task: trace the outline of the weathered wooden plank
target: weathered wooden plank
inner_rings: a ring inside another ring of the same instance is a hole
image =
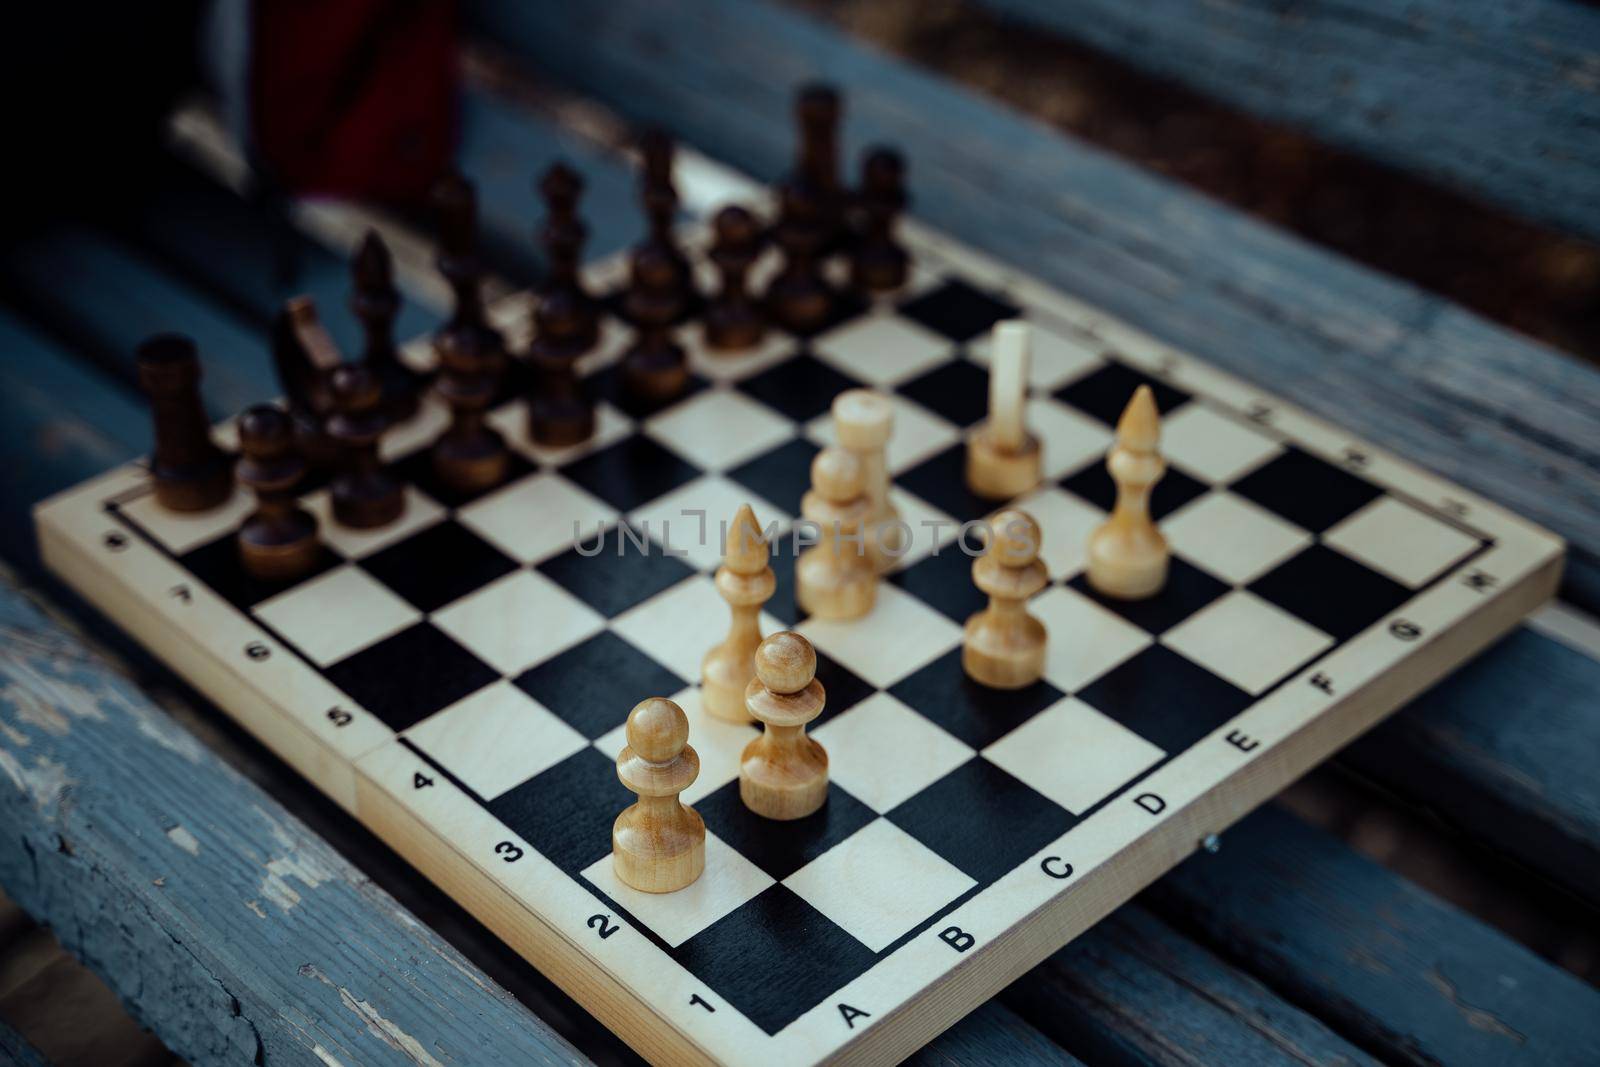
[[[1045,1037],[1040,1032],[997,1001],[991,1000],[975,1010],[961,1022],[921,1049],[904,1062],[919,1067],[975,1067],[1023,1064],[1052,1065],[1056,1067],[1077,1067],[1081,1061]]]
[[[198,344],[206,371],[207,408],[218,419],[275,394],[266,333],[218,306],[123,243],[86,226],[67,225],[6,245],[0,256],[0,281],[9,297],[50,332],[95,361],[133,382],[133,352],[136,344],[153,333],[176,330],[192,336]]]
[[[1238,1067],[1265,1067],[1286,1062],[1363,1067],[1377,1063],[1308,1014],[1288,1004],[1253,979],[1227,965],[1135,904],[1128,904],[1008,988],[1001,999],[1027,1021],[1092,1062],[1124,1065],[1189,1064],[1229,1064]]]
[[[1354,855],[1339,841],[1270,806],[1250,816],[1224,836],[1221,856],[1198,855],[1177,868],[1146,895],[1163,915],[1254,973],[1280,995],[1315,1012],[1346,1037],[1388,1061],[1427,1065],[1446,1063],[1548,1064],[1600,1062],[1600,992],[1374,863]]]
[[[6,571],[0,584],[0,830],[12,844],[0,851],[0,880],[25,910],[51,925],[66,947],[96,970],[170,1048],[191,1062],[384,1063],[583,1062],[571,1048],[268,797],[213,757],[75,635],[50,620],[26,600]]]
[[[1588,899],[1600,902],[1600,779],[1595,772],[1595,755],[1600,749],[1600,660],[1525,626],[1349,747],[1340,762],[1377,781],[1410,803],[1429,809],[1468,838],[1486,842]]]
[[[539,71],[597,97],[633,120],[661,123],[713,155],[767,180],[785,171],[792,161],[791,96],[797,83],[820,76],[840,84],[847,93],[846,155],[875,140],[900,144],[910,160],[915,211],[930,222],[1131,322],[1531,516],[1573,541],[1569,589],[1594,606],[1600,599],[1600,373],[1488,323],[1414,287],[1395,282],[1074,141],[967,91],[847,40],[798,13],[765,3],[699,0],[664,7],[641,0],[593,6],[469,4],[472,21],[485,38],[528,58]]]
[[[316,300],[324,324],[343,351],[353,357],[361,351],[362,337],[359,322],[347,308],[352,284],[347,258],[311,240],[263,203],[252,203],[176,161],[163,170],[161,182],[151,184],[147,196],[117,219],[116,229],[194,289],[229,307],[257,333],[265,331],[286,298],[307,293]],[[413,299],[404,302],[396,326],[397,337],[410,337],[435,327],[439,315]]]
[[[1537,0],[1509,5],[1486,0],[1422,0],[1399,6],[1380,0],[1313,0],[1288,6],[1273,0],[1240,0],[1222,5],[1165,0],[1133,4],[1102,0],[978,0],[996,15],[1082,43],[1263,117],[1302,127],[1323,140],[1496,202],[1526,217],[1593,238],[1600,234],[1600,99],[1593,72],[1600,67],[1600,11],[1574,0]]]

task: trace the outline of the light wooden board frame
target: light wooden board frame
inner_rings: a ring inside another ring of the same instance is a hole
[[[1421,636],[1405,643],[1388,633],[1389,617],[1324,656],[1210,736],[1178,755],[939,922],[973,935],[974,948],[960,953],[927,930],[772,1038],[737,1014],[682,1010],[702,985],[626,923],[604,939],[591,922],[610,905],[559,870],[447,781],[421,795],[407,786],[413,773],[433,771],[375,717],[346,698],[263,627],[190,579],[169,557],[110,519],[105,504],[144,493],[145,472],[136,464],[113,471],[41,505],[37,514],[42,554],[53,569],[431,878],[648,1058],[661,1063],[745,1062],[757,1056],[773,1065],[887,1060],[906,1056],[1278,790],[1499,636],[1552,593],[1561,572],[1563,545],[1543,530],[1155,340],[910,221],[905,233],[915,255],[1006,285],[1036,309],[1115,350],[1124,361],[1243,415],[1268,431],[1335,462],[1357,449],[1364,477],[1431,513],[1447,515],[1493,543],[1470,564],[1499,579],[1489,591],[1448,579],[1431,585],[1402,608]],[[530,299],[517,293],[496,306],[496,318],[523,333]],[[529,861],[509,868],[493,850],[503,840],[520,846]],[[1341,680],[1334,696],[1301,683],[1315,670]],[[839,1001],[872,1012],[847,1026],[840,1023]],[[1257,742],[1248,752],[1226,739],[1232,732]],[[427,360],[426,346],[410,348],[411,359]],[[615,276],[615,260],[593,272]]]

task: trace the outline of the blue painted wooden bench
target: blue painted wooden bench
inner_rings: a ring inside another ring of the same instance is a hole
[[[261,328],[284,295],[310,290],[328,307],[343,302],[342,268],[333,252],[199,174],[179,169],[143,212],[117,228],[63,225],[0,252],[0,464],[0,550],[17,570],[0,581],[0,823],[14,846],[0,851],[0,884],[100,972],[173,1051],[193,1062],[625,1062],[631,1054],[567,999],[278,763],[40,574],[26,513],[32,501],[146,449],[148,421],[130,385],[133,343],[157,327],[197,333],[208,354],[207,404],[218,416],[274,391]],[[826,75],[850,92],[852,139],[900,142],[915,166],[918,210],[931,221],[1527,513],[1570,537],[1575,564],[1566,595],[1592,608],[1600,585],[1600,483],[1594,471],[1600,375],[1438,300],[1338,260],[1078,145],[778,7],[704,0],[662,12],[648,2],[618,0],[590,13],[485,3],[470,9],[478,32],[629,119],[662,122],[708,153],[770,179],[790,159],[789,92],[798,79]],[[931,1063],[1540,1063],[1600,1061],[1600,993],[1503,935],[1285,812],[1265,810],[1230,832],[1220,856],[1200,855],[955,1027],[919,1056]],[[1600,892],[1600,793],[1589,765],[1600,744],[1600,661],[1528,626],[1342,755],[1341,764],[1392,795],[1443,814],[1467,841],[1591,899]],[[465,104],[464,169],[481,176],[495,267],[511,277],[531,277],[529,176],[558,154],[574,158],[589,177],[597,246],[620,247],[637,229],[628,169],[616,152],[543,114],[474,86]],[[87,636],[47,613],[20,586],[35,585],[89,629]],[[1548,471],[1541,493],[1530,490],[1527,471]]]

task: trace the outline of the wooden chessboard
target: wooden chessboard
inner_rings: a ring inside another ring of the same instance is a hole
[[[60,574],[653,1061],[790,1064],[905,1056],[1268,797],[1501,634],[1555,589],[1564,547],[1553,535],[910,221],[903,230],[917,267],[905,292],[851,308],[810,339],[776,334],[752,353],[713,357],[685,330],[695,377],[688,395],[660,411],[603,399],[593,440],[555,452],[528,441],[520,400],[493,412],[519,459],[507,485],[467,498],[434,483],[423,451],[446,417],[435,402],[387,435],[382,451],[408,475],[408,511],[391,527],[358,533],[331,524],[325,487],[306,487],[329,549],[316,574],[282,589],[262,586],[241,572],[230,534],[252,505],[242,494],[207,515],[176,515],[157,507],[138,463],[113,471],[41,505],[36,516],[44,558]],[[862,384],[893,394],[892,495],[914,536],[868,617],[844,623],[802,618],[793,601],[794,544],[773,544],[779,586],[763,628],[795,627],[814,642],[829,703],[812,732],[831,754],[830,800],[818,815],[786,825],[753,818],[737,800],[737,758],[755,728],[709,720],[694,689],[701,654],[724,633],[727,614],[711,583],[723,523],[747,500],[762,524],[791,522],[836,392]],[[1052,583],[1030,606],[1051,632],[1045,680],[1017,693],[986,691],[965,680],[959,664],[960,621],[980,606],[960,525],[991,512],[962,482],[963,433],[984,415],[988,328],[1018,314],[1035,324],[1028,419],[1046,446],[1046,482],[1021,503],[1041,521]],[[687,712],[703,772],[686,796],[708,825],[706,874],[687,891],[654,897],[619,885],[608,863],[610,822],[630,799],[613,770],[628,709],[646,695],[672,696]],[[1098,598],[1082,580],[1083,542],[1113,499],[1103,460],[1112,422],[1140,381],[1156,390],[1170,467],[1152,507],[1174,549],[1172,577],[1159,597],[1132,605]],[[626,329],[611,319],[584,369],[607,398]],[[525,339],[531,299],[519,293],[493,309],[515,343]],[[616,290],[619,261],[589,269],[597,291]],[[704,230],[691,227],[685,238],[703,271]],[[431,359],[423,342],[407,350],[420,369]]]

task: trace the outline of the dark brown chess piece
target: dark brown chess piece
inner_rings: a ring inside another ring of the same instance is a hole
[[[663,250],[652,244],[645,244],[632,253],[630,286],[625,298],[625,314],[638,331],[634,342],[623,354],[622,379],[624,391],[635,401],[653,407],[681,396],[688,384],[687,358],[683,349],[672,339],[672,327],[682,318],[684,299],[678,287],[672,261]]]
[[[373,528],[396,520],[404,511],[405,499],[401,482],[381,463],[377,444],[388,423],[382,411],[381,385],[368,369],[358,363],[339,367],[330,378],[334,409],[326,425],[327,434],[341,451],[340,467],[329,485],[335,521],[352,528]]]
[[[419,405],[420,378],[401,361],[394,339],[394,324],[400,309],[400,295],[392,280],[392,257],[377,232],[368,230],[352,262],[353,290],[349,306],[362,324],[365,338],[362,361],[378,379],[383,392],[383,408],[392,422],[404,421],[414,415]]]
[[[486,414],[498,395],[505,361],[500,350],[481,346],[482,334],[468,332],[441,334],[436,347],[441,367],[434,388],[451,409],[451,421],[433,445],[431,457],[434,472],[442,483],[460,493],[478,493],[504,481],[511,459],[502,435],[486,422]]]
[[[761,341],[766,329],[765,315],[748,290],[748,273],[761,254],[764,237],[759,221],[746,208],[730,206],[720,210],[713,219],[714,240],[708,255],[721,274],[721,286],[718,293],[708,304],[702,316],[707,347],[718,350],[730,351],[751,348]]]
[[[168,509],[186,512],[203,510],[219,505],[232,494],[232,459],[214,443],[199,392],[201,369],[194,341],[178,334],[163,334],[149,338],[138,347],[136,359],[140,384],[151,402],[154,427],[154,446],[149,464],[157,501]]]
[[[766,310],[771,320],[794,332],[804,334],[813,333],[825,326],[833,313],[835,294],[822,275],[822,257],[828,237],[817,194],[804,182],[792,180],[783,184],[780,218],[773,232],[774,239],[784,254],[784,263],[769,283],[765,296]]]
[[[325,424],[333,408],[329,379],[333,370],[342,362],[338,350],[320,323],[314,301],[307,295],[287,300],[272,326],[272,349],[275,368],[286,399],[297,447],[314,470],[327,470],[338,463],[338,449],[325,434]]]
[[[841,110],[839,93],[831,85],[812,83],[802,88],[796,98],[795,114],[800,134],[798,159],[794,178],[808,187],[816,197],[824,251],[831,251],[843,242],[846,233],[843,225],[845,197],[839,177],[838,133]]]
[[[577,213],[577,206],[583,190],[583,181],[579,174],[563,162],[557,162],[546,171],[538,186],[546,205],[546,215],[538,236],[544,249],[548,272],[537,292],[542,298],[563,292],[570,294],[572,307],[578,314],[586,349],[598,341],[599,309],[583,284],[580,272],[582,252],[588,233],[587,227]]]
[[[238,423],[242,456],[235,469],[239,482],[256,493],[257,509],[242,522],[236,537],[242,565],[255,578],[268,582],[286,582],[303,576],[313,569],[321,552],[315,517],[299,506],[293,492],[306,473],[307,464],[296,448],[292,421],[286,413],[271,405],[259,405],[246,411]]]
[[[432,199],[438,218],[439,251],[435,263],[453,291],[453,308],[451,316],[435,335],[436,346],[481,353],[484,359],[497,364],[496,371],[502,370],[506,359],[505,343],[501,335],[489,325],[482,297],[481,286],[484,270],[477,252],[477,202],[474,188],[464,177],[451,172],[434,186]]]
[[[863,230],[851,256],[851,284],[858,290],[875,293],[892,291],[904,285],[908,273],[909,255],[895,237],[894,224],[907,203],[904,160],[899,153],[887,147],[879,146],[868,151],[863,161],[859,206],[863,219]]]
[[[694,294],[692,274],[688,260],[676,242],[673,227],[679,202],[673,176],[674,143],[664,132],[657,128],[644,132],[640,142],[642,161],[640,192],[648,227],[646,239],[639,247],[653,247],[667,260],[672,272],[672,283],[683,306],[680,317],[690,309]]]
[[[592,341],[585,334],[584,314],[576,296],[568,290],[558,290],[543,298],[535,312],[535,335],[528,351],[528,359],[535,373],[535,390],[528,400],[529,434],[533,441],[547,447],[569,446],[587,440],[594,432],[595,414],[575,370],[576,361],[591,347]]]

